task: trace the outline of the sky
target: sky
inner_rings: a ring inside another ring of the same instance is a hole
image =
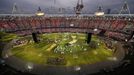
[[[73,8],[76,6],[78,0],[0,0],[0,13],[11,13],[12,9],[14,3],[16,3],[16,4],[18,8],[19,14],[20,12],[23,13],[32,13],[36,12],[39,6],[40,6],[43,11],[47,13],[53,13],[57,11],[58,13],[58,9],[61,8],[65,8],[65,11],[63,12],[74,12]],[[84,8],[82,12],[90,13],[94,13],[97,9],[98,6],[102,6],[104,11],[105,11],[106,13],[107,9],[111,9],[111,13],[118,13],[122,6],[123,6],[123,2],[126,0],[83,0],[84,6]],[[134,0],[127,0],[131,13],[134,13]]]

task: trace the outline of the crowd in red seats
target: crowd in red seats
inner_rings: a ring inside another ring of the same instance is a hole
[[[5,17],[1,17],[0,20],[0,29],[2,29],[8,32],[12,32],[17,33],[24,35],[31,34],[32,31],[47,32],[89,32],[91,28],[92,29],[102,29],[111,32],[107,32],[106,35],[110,37],[116,36],[117,39],[117,37],[121,39],[122,39],[126,38],[125,34],[121,33],[124,32],[128,32],[132,30],[134,30],[134,18],[120,17],[110,17],[112,16],[98,17],[93,16],[87,17],[55,17],[39,17],[35,16],[25,17],[26,16],[19,17],[7,16]]]

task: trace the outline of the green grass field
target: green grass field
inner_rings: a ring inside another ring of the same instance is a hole
[[[33,42],[31,36],[22,38],[20,39],[27,40],[27,42],[26,43],[20,46],[15,46],[15,47],[11,49],[12,55],[17,57],[23,60],[28,62],[32,62],[37,64],[48,65],[47,62],[48,59],[54,57],[64,57],[66,64],[63,66],[74,66],[78,65],[91,64],[102,61],[108,60],[108,57],[112,57],[113,55],[112,51],[108,50],[108,48],[106,47],[104,42],[100,40],[97,36],[92,36],[92,41],[90,41],[95,43],[91,44],[86,44],[86,34],[78,33],[53,33],[49,34],[46,34],[38,35],[39,39],[40,37],[40,41],[39,43],[35,43]],[[94,46],[91,45],[95,45],[95,49]]]
[[[2,37],[0,40],[0,41],[5,42],[9,42],[14,39],[17,38],[17,35],[8,33],[2,32],[0,32],[0,36]]]

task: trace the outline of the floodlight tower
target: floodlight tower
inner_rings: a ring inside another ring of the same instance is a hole
[[[131,14],[128,4],[127,0],[125,0],[124,3],[124,4],[121,9],[119,13],[119,14],[123,14],[123,13],[127,14]]]
[[[38,9],[36,13],[37,16],[44,16],[45,15],[43,11],[42,11],[40,7],[38,7]]]
[[[95,13],[96,16],[103,16],[105,14],[103,10],[102,6],[99,6],[97,11]]]
[[[80,15],[83,8],[84,8],[83,1],[84,0],[78,0],[76,7],[74,7],[75,12],[78,17]]]
[[[18,11],[18,9],[17,4],[15,3],[14,2],[12,10],[12,14],[20,13]]]
[[[103,9],[102,3],[99,2],[101,0],[98,0],[99,3],[98,5],[99,5],[96,12],[94,13],[96,17],[97,16],[102,16],[106,13],[103,11]]]

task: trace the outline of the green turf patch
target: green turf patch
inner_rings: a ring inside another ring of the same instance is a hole
[[[73,66],[87,64],[91,64],[102,61],[107,60],[107,57],[112,57],[113,54],[112,51],[108,50],[108,48],[106,47],[104,42],[100,40],[97,36],[92,36],[92,42],[90,44],[86,44],[86,34],[76,33],[53,33],[49,34],[45,34],[39,35],[39,37],[41,40],[39,43],[29,42],[25,45],[19,46],[20,47],[15,47],[11,49],[12,55],[13,55],[25,61],[32,62],[45,65],[51,65],[47,63],[49,62],[53,65],[57,65],[50,61],[55,61],[59,64],[62,64],[63,60],[65,60],[64,65],[65,66]],[[24,38],[30,41],[32,41],[32,38],[28,37]],[[65,58],[64,59],[60,60],[61,57]],[[59,62],[62,61],[61,63]],[[66,65],[65,63],[66,61]],[[52,57],[52,60],[51,59]]]
[[[8,42],[18,37],[17,36],[16,34],[12,34],[1,32],[0,31],[0,35],[2,38],[1,37],[0,41],[4,42]]]

